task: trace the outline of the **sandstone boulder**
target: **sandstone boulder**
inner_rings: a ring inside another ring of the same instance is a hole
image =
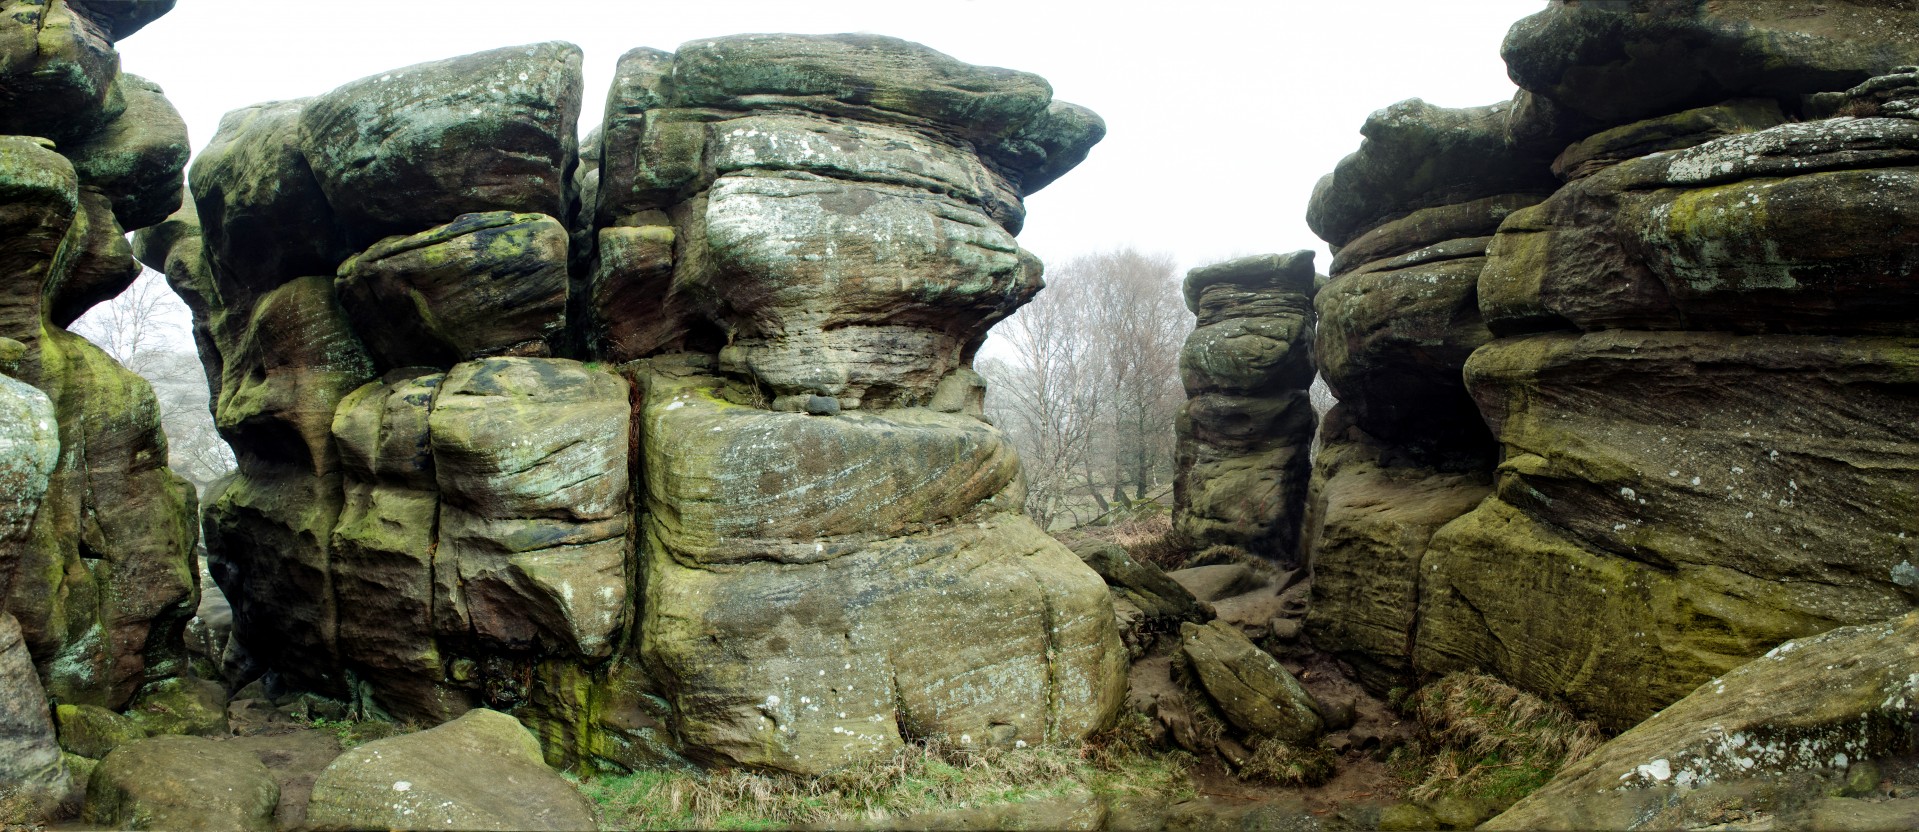
[[[315,180],[341,221],[362,241],[421,231],[466,213],[508,211],[567,216],[564,189],[577,155],[576,122],[581,100],[581,51],[571,44],[553,42],[505,48],[403,68],[352,82],[315,99],[301,113],[301,149],[311,162]]]
[[[141,740],[118,747],[90,774],[82,820],[110,828],[241,830],[264,832],[274,829],[273,819],[280,792],[264,765],[251,753],[202,737],[166,735]]]
[[[542,644],[550,651],[607,656],[626,617],[628,577],[626,571],[630,504],[627,430],[630,418],[627,385],[619,376],[564,359],[494,358],[455,366],[435,394],[429,425],[435,476],[442,498],[435,567],[455,570],[461,591],[450,603],[476,636],[513,650]]]
[[[24,136],[0,136],[0,207],[0,227],[12,243],[0,255],[0,265],[11,278],[0,290],[0,336],[21,344],[26,350],[9,373],[30,382],[38,379],[40,334],[45,287],[63,282],[71,263],[56,256],[81,217],[79,182],[70,162],[49,148],[46,141]]]
[[[1106,589],[1092,569],[1013,510],[1011,453],[998,431],[968,416],[916,409],[823,417],[771,412],[724,403],[717,378],[663,367],[646,378],[642,428],[649,468],[643,651],[670,691],[683,742],[713,762],[814,772],[892,751],[904,737],[946,733],[964,745],[1037,745],[1050,737],[1082,736],[1106,723],[1120,702],[1124,662]],[[954,628],[980,634],[959,644],[939,634]],[[717,654],[710,637],[715,631],[733,634]]]
[[[301,116],[313,101],[301,99],[260,104],[226,113],[213,137],[193,160],[190,173],[191,190],[196,207],[194,226],[204,225],[204,259],[220,281],[220,301],[242,320],[252,300],[297,277],[332,274],[351,251],[301,146]],[[168,271],[171,280],[178,285],[186,276],[176,268]]]
[[[1325,729],[1320,706],[1284,667],[1249,641],[1238,628],[1218,621],[1205,625],[1186,623],[1180,626],[1180,650],[1185,660],[1227,722],[1257,739],[1272,739],[1295,745],[1310,745]]]
[[[96,760],[102,759],[115,748],[149,736],[149,732],[133,719],[121,714],[93,705],[60,704],[53,709],[61,748],[68,753]]]
[[[1481,306],[1489,326],[1501,336],[1558,328],[1707,329],[1734,332],[1909,334],[1914,292],[1905,251],[1909,205],[1897,195],[1919,161],[1919,124],[1903,119],[1838,119],[1800,123],[1720,138],[1677,151],[1626,161],[1568,186],[1545,203],[1514,214],[1492,243],[1481,289]]]
[[[1548,193],[1557,185],[1548,167],[1550,155],[1541,157],[1535,149],[1514,147],[1506,131],[1511,107],[1507,102],[1474,108],[1440,108],[1415,98],[1373,113],[1360,129],[1365,139],[1359,151],[1341,160],[1335,171],[1319,181],[1309,205],[1307,221],[1317,235],[1339,248],[1368,230],[1422,208],[1461,203],[1497,194]]]
[[[1158,621],[1162,626],[1179,621],[1202,623],[1213,618],[1209,605],[1198,599],[1182,584],[1154,565],[1136,560],[1122,546],[1102,541],[1089,541],[1074,548],[1075,552],[1104,579],[1115,595],[1136,607],[1144,617]]]
[[[313,828],[322,830],[391,829],[539,830],[596,830],[593,809],[574,787],[543,763],[538,741],[509,715],[477,708],[458,719],[432,730],[375,741],[345,752],[320,774],[308,803],[306,819]]]
[[[91,134],[127,107],[118,85],[119,59],[106,29],[67,0],[14,0],[3,5],[7,36],[0,49],[3,83],[9,91],[9,105],[0,119],[0,134],[42,136],[63,144]]]
[[[564,329],[568,292],[568,235],[562,223],[546,215],[494,212],[463,215],[453,222],[412,236],[388,238],[341,264],[336,290],[378,364],[388,368],[413,366],[450,367],[455,363],[491,355],[550,356]]]
[[[1872,0],[1833,0],[1808,7],[1790,3],[1726,4],[1692,2],[1625,4],[1554,1],[1546,9],[1514,24],[1501,49],[1511,76],[1518,85],[1608,127],[1745,95],[1780,97],[1848,88],[1874,75],[1919,61],[1919,10]]]
[[[1419,624],[1421,663],[1431,669],[1481,662],[1529,689],[1554,691],[1613,727],[1632,725],[1691,688],[1785,639],[1895,614],[1913,603],[1911,520],[1894,507],[1914,498],[1910,425],[1919,412],[1905,340],[1615,331],[1502,340],[1476,354],[1467,372],[1506,451],[1491,502],[1440,531],[1426,559]]]
[[[1320,435],[1320,449],[1315,465],[1310,546],[1313,552],[1312,602],[1304,625],[1315,646],[1347,662],[1366,686],[1378,692],[1411,685],[1413,668],[1411,651],[1424,558],[1431,538],[1438,530],[1476,506],[1489,493],[1490,475],[1473,465],[1449,471],[1418,462],[1355,426],[1343,402],[1325,416]]]
[[[1879,761],[1896,767],[1914,751],[1909,725],[1919,704],[1919,614],[1910,613],[1885,622],[1841,628],[1779,645],[1765,655],[1712,680],[1559,773],[1551,782],[1481,828],[1491,829],[1659,829],[1698,826],[1735,809],[1768,817],[1784,828],[1894,828],[1898,825],[1841,827],[1839,814],[1869,821],[1873,816],[1902,822],[1911,816],[1903,806],[1852,800],[1821,801],[1827,791],[1852,791],[1833,782]],[[1878,785],[1874,776],[1861,793]]]
[[[189,148],[185,124],[157,84],[134,75],[121,74],[118,82],[127,107],[117,118],[66,152],[83,182],[109,196],[119,224],[128,229],[144,228],[161,222],[179,206],[181,177],[188,160]]]

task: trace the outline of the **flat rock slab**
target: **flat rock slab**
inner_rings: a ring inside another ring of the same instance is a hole
[[[1167,573],[1170,578],[1188,591],[1195,598],[1208,603],[1251,592],[1264,586],[1265,582],[1245,564],[1222,564],[1182,569]]]
[[[570,783],[544,764],[538,741],[509,715],[478,708],[455,721],[424,732],[373,742],[346,752],[324,770],[314,785],[306,816],[311,828],[322,830],[383,829],[536,830],[596,830],[592,808]]]

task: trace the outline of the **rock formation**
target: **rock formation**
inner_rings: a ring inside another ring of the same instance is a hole
[[[1263,255],[1195,269],[1185,279],[1184,294],[1188,308],[1199,318],[1180,355],[1181,378],[1189,399],[1178,416],[1174,530],[1194,550],[1221,545],[1237,547],[1256,556],[1290,564],[1297,562],[1315,417],[1306,391],[1314,378],[1310,343],[1314,318],[1312,303],[1315,278],[1310,251],[1284,255]]]
[[[1319,324],[1314,355],[1320,372],[1339,402],[1323,421],[1313,489],[1311,540],[1314,601],[1307,625],[1316,645],[1345,659],[1371,685],[1383,690],[1410,681],[1409,634],[1413,631],[1422,556],[1433,533],[1483,499],[1493,461],[1493,442],[1460,376],[1468,356],[1491,339],[1478,307],[1478,280],[1492,234],[1511,211],[1539,202],[1556,184],[1542,155],[1515,145],[1507,136],[1508,105],[1446,110],[1413,98],[1373,114],[1362,128],[1365,142],[1316,187],[1307,221],[1337,249],[1329,280],[1316,297]]]
[[[550,761],[636,765],[682,755],[710,763],[811,772],[890,751],[906,738],[942,732],[964,744],[1009,746],[1080,737],[1108,722],[1120,702],[1124,657],[1101,578],[1022,516],[1018,462],[1003,436],[980,418],[981,382],[969,366],[987,328],[1040,290],[1039,262],[1015,243],[1024,197],[1074,166],[1104,132],[1100,121],[1029,74],[967,65],[915,44],[875,36],[746,35],[687,43],[676,55],[641,48],[622,57],[600,132],[578,148],[580,51],[567,43],[514,47],[392,71],[313,97],[231,112],[192,168],[190,201],[138,240],[139,253],[188,299],[215,396],[216,423],[235,449],[240,473],[210,497],[204,528],[214,576],[231,602],[236,648],[282,683],[434,723],[480,706],[511,711],[542,737]]]
[[[1903,779],[1916,748],[1910,726],[1919,712],[1919,612],[1888,621],[1839,629],[1784,644],[1698,689],[1569,767],[1552,782],[1481,829],[1667,829],[1705,826],[1737,813],[1786,828],[1907,829],[1919,814],[1919,801],[1908,794],[1892,800],[1867,802],[1861,797],[1884,797],[1880,777]],[[1841,825],[1828,819],[1844,812],[1867,822]]]
[[[41,807],[66,798],[67,775],[53,740],[49,702],[124,708],[144,687],[185,671],[181,632],[195,607],[193,488],[166,468],[167,452],[153,393],[147,382],[65,327],[99,302],[119,294],[139,273],[124,232],[158,223],[176,206],[188,149],[184,125],[155,84],[122,72],[113,43],[169,9],[171,2],[109,3],[82,0],[12,4],[2,24],[0,129],[0,299],[0,702],[0,788]]]
[[[1503,52],[1522,91],[1513,106],[1487,109],[1477,145],[1444,130],[1463,158],[1402,138],[1400,144],[1486,188],[1348,193],[1348,179],[1382,157],[1381,125],[1415,134],[1391,109],[1369,121],[1369,142],[1315,195],[1315,228],[1340,248],[1332,283],[1320,293],[1320,363],[1346,414],[1329,418],[1317,480],[1322,524],[1315,552],[1314,638],[1347,654],[1381,686],[1408,673],[1481,667],[1622,729],[1784,640],[1901,614],[1918,600],[1919,381],[1915,381],[1911,184],[1919,160],[1909,102],[1919,101],[1918,11],[1865,1],[1826,3],[1810,16],[1738,4],[1607,4],[1560,2],[1514,26]],[[1353,375],[1428,366],[1425,398],[1405,398],[1406,382],[1369,387]],[[1497,442],[1498,458],[1434,452],[1463,450],[1479,425]],[[1403,298],[1363,304],[1367,282]]]

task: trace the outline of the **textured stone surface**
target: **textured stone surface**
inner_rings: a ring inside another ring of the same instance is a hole
[[[571,784],[543,764],[539,742],[509,715],[479,708],[433,730],[375,741],[345,752],[320,774],[307,807],[307,821],[314,829],[333,830],[377,828],[499,830],[595,830],[594,809]]]
[[[497,358],[457,365],[440,385],[429,421],[435,475],[442,498],[436,568],[454,568],[460,590],[453,609],[478,637],[507,649],[545,648],[544,652],[604,657],[627,614],[627,532],[630,521],[627,385],[619,376],[566,360]]]
[[[1123,658],[1105,585],[1075,556],[1016,513],[1011,452],[996,430],[970,417],[917,409],[823,417],[776,413],[725,403],[715,377],[659,370],[646,379],[642,429],[648,463],[643,651],[669,691],[686,745],[713,762],[818,772],[860,758],[888,754],[904,737],[944,733],[970,745],[1035,745],[1050,738],[1083,736],[1111,718],[1123,688]],[[954,628],[978,634],[961,645],[939,635]],[[715,651],[713,632],[732,634]]]
[[[1491,502],[1441,531],[1428,554],[1419,607],[1420,664],[1434,670],[1466,664],[1490,667],[1531,690],[1552,690],[1609,726],[1623,727],[1644,718],[1700,681],[1724,672],[1782,640],[1893,615],[1914,602],[1909,563],[1919,556],[1908,507],[1917,500],[1912,429],[1919,407],[1911,340],[1615,331],[1502,340],[1475,355],[1468,376],[1506,450]]]
[[[1635,4],[1553,1],[1547,9],[1515,23],[1501,48],[1511,76],[1520,87],[1550,98],[1558,105],[1609,126],[1747,95],[1784,96],[1843,89],[1896,67],[1919,63],[1919,10],[1881,0],[1833,0],[1809,6],[1784,0],[1725,3],[1683,2]]]
[[[1919,123],[1904,119],[1842,119],[1794,124],[1709,141],[1683,150],[1626,161],[1567,187],[1545,203],[1514,214],[1493,242],[1480,296],[1489,327],[1501,335],[1558,328],[1708,329],[1717,331],[1910,334],[1918,297],[1909,250],[1914,206],[1904,195],[1919,169]]]
[[[1311,606],[1305,624],[1315,646],[1345,660],[1369,688],[1380,691],[1409,686],[1412,679],[1412,653],[1423,559],[1433,533],[1476,506],[1490,491],[1488,474],[1474,469],[1448,471],[1415,461],[1354,425],[1342,402],[1324,418],[1314,474],[1311,548],[1314,552]]]
[[[1320,294],[1317,361],[1340,404],[1324,432],[1313,519],[1314,606],[1307,625],[1316,645],[1340,654],[1376,689],[1452,669],[1478,668],[1562,701],[1613,730],[1627,727],[1783,640],[1896,615],[1914,601],[1913,459],[1915,387],[1910,179],[1915,168],[1910,72],[1880,75],[1911,63],[1913,11],[1883,3],[1556,3],[1513,27],[1504,54],[1520,87],[1500,129],[1434,113],[1376,137],[1322,185],[1314,200],[1315,229],[1342,249]],[[1519,186],[1549,158],[1564,187]],[[1419,138],[1443,122],[1461,126],[1449,144]],[[1394,171],[1402,180],[1362,188],[1364,171]]]
[[[1282,665],[1250,642],[1237,627],[1218,621],[1204,625],[1185,623],[1180,626],[1180,649],[1189,667],[1222,714],[1235,727],[1259,739],[1273,739],[1300,746],[1310,745],[1325,728],[1318,703]]]
[[[194,225],[205,224],[204,259],[219,279],[220,301],[231,310],[244,310],[257,297],[296,277],[331,274],[351,251],[301,148],[300,118],[311,99],[262,103],[225,113],[215,134],[193,159],[189,178],[196,209]],[[185,278],[176,267],[167,271],[175,285]],[[160,269],[159,258],[148,258],[147,265]]]
[[[1198,547],[1236,545],[1263,557],[1295,561],[1306,489],[1313,414],[1304,390],[1312,381],[1311,344],[1314,275],[1310,251],[1286,255],[1262,255],[1192,270],[1185,280],[1185,299],[1200,324],[1181,348],[1180,371],[1189,400],[1178,415],[1174,529]]]
[[[122,112],[126,105],[116,85],[120,64],[107,31],[67,0],[9,0],[0,10],[6,21],[4,42],[0,42],[4,81],[9,93],[9,105],[0,117],[0,133],[45,137],[64,143],[90,134]]]
[[[1366,140],[1314,189],[1306,220],[1315,233],[1335,246],[1343,246],[1366,231],[1418,209],[1457,203],[1499,194],[1550,193],[1557,184],[1548,167],[1550,155],[1542,157],[1535,150],[1513,146],[1507,128],[1511,105],[1505,102],[1476,108],[1441,108],[1413,98],[1373,113],[1360,129]]]
[[[1143,563],[1132,558],[1124,548],[1116,544],[1102,541],[1090,541],[1075,547],[1074,551],[1105,580],[1116,596],[1130,603],[1149,619],[1158,619],[1162,624],[1178,621],[1204,622],[1212,619],[1210,606],[1199,600],[1184,586],[1150,563]]]
[[[1058,101],[1036,76],[963,64],[915,44],[874,36],[753,35],[694,42],[677,55],[642,48],[621,58],[602,128],[576,153],[579,51],[563,43],[517,47],[394,70],[310,99],[236,110],[193,167],[193,201],[135,239],[141,261],[160,266],[195,313],[196,338],[215,390],[215,417],[240,470],[208,498],[209,570],[232,603],[234,643],[287,685],[437,723],[481,705],[511,711],[540,737],[555,765],[673,765],[695,760],[807,771],[890,752],[904,737],[939,732],[1005,745],[1083,738],[1117,711],[1123,659],[1107,591],[1086,565],[1021,517],[1017,462],[1002,436],[978,417],[979,377],[969,366],[987,328],[1039,291],[1039,262],[1013,242],[1029,194],[1077,163],[1105,129],[1093,113]],[[804,708],[809,680],[858,676],[863,723]],[[1248,371],[1310,375],[1291,341]],[[953,620],[994,636],[956,652],[945,635]],[[759,705],[775,692],[787,702],[768,735]]]
[[[141,687],[184,670],[181,631],[195,599],[190,563],[195,540],[193,490],[166,468],[167,452],[153,391],[145,381],[64,327],[90,308],[122,292],[139,272],[124,233],[160,221],[178,202],[187,147],[180,118],[153,84],[121,73],[112,42],[168,10],[170,3],[137,3],[118,10],[99,3],[22,1],[0,5],[0,81],[6,100],[0,126],[0,141],[0,368],[0,453],[0,595],[10,652],[35,656],[24,681],[9,667],[10,703],[57,701],[119,708]]]
[[[34,822],[51,815],[68,799],[73,787],[56,739],[47,702],[17,620],[10,614],[0,610],[0,783],[23,804],[20,818],[7,817],[7,822]]]
[[[463,215],[455,221],[412,236],[388,238],[341,264],[336,290],[376,361],[384,367],[428,366],[446,368],[457,362],[490,355],[549,356],[564,330],[568,291],[568,235],[562,223],[546,215],[495,212]]]
[[[107,756],[89,778],[83,821],[111,828],[156,829],[232,829],[265,832],[274,828],[273,819],[280,792],[265,766],[250,752],[202,737],[168,735],[150,738],[123,745]]]
[[[119,84],[127,107],[117,118],[67,152],[82,180],[110,197],[119,222],[127,228],[142,228],[156,224],[179,207],[181,177],[188,160],[189,147],[185,124],[157,84],[134,75],[121,74]]]
[[[55,722],[61,749],[72,754],[96,760],[103,758],[116,747],[147,737],[149,733],[130,717],[97,706],[62,704],[54,708]]]
[[[1905,758],[1915,751],[1908,727],[1919,705],[1918,614],[1909,613],[1885,622],[1842,628],[1784,644],[1712,681],[1561,771],[1551,782],[1481,828],[1492,829],[1655,829],[1695,827],[1728,807],[1769,814],[1781,828],[1842,828],[1808,824],[1815,812],[1833,813],[1838,807],[1805,799],[1804,794],[1833,788],[1806,775],[1845,773],[1852,765]],[[1753,789],[1753,785],[1775,783],[1775,789]],[[1898,828],[1901,824],[1855,828]]]
[[[399,69],[352,82],[315,99],[301,112],[301,147],[329,204],[361,244],[386,236],[423,230],[469,212],[514,211],[566,217],[564,187],[577,158],[577,119],[582,91],[580,49],[572,44],[551,42],[493,50]]]

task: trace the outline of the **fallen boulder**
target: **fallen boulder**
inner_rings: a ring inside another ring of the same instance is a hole
[[[307,807],[307,823],[319,830],[396,829],[529,830],[596,830],[593,809],[574,787],[544,763],[538,741],[510,715],[477,708],[458,719],[427,731],[375,741],[343,753],[318,776]]]

